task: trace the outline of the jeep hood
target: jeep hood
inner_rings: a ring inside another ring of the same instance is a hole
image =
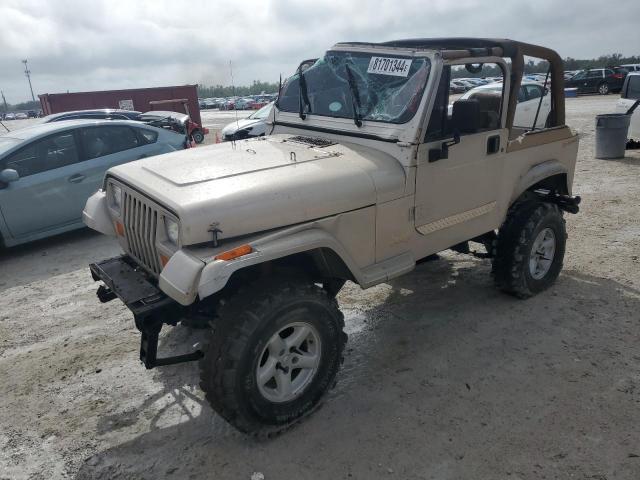
[[[288,135],[276,135],[183,150],[117,166],[109,170],[107,174],[121,180],[177,215],[180,220],[181,245],[191,245],[211,241],[213,236],[208,230],[214,222],[222,232],[217,238],[230,238],[317,219],[360,208],[403,195],[405,188],[405,174],[401,164],[391,157],[378,151],[364,152],[361,147],[333,144],[317,148],[311,141]]]

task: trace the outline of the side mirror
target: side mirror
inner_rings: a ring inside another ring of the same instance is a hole
[[[451,121],[453,129],[458,131],[463,134],[469,134],[478,132],[481,127],[481,123],[480,104],[478,99],[466,99],[464,100],[458,100],[453,103],[452,112],[452,119]]]
[[[454,130],[452,140],[448,141],[442,143],[440,148],[430,149],[428,153],[428,159],[429,163],[448,158],[449,147],[456,145],[460,143],[460,133],[458,130]]]
[[[0,172],[0,182],[6,183],[6,184],[17,181],[20,177],[18,173],[15,169],[5,169]]]

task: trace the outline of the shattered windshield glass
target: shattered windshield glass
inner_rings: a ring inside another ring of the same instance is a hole
[[[350,118],[399,124],[408,122],[415,114],[419,105],[430,69],[430,62],[428,58],[421,58],[354,52],[330,51],[303,72],[307,93],[309,105],[304,102],[304,114],[343,118]],[[299,77],[297,73],[288,79],[277,102],[277,109],[288,112],[300,112],[300,90]]]

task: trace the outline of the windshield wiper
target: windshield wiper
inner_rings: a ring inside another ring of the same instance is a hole
[[[306,114],[304,110],[304,106],[307,105],[307,112],[311,113],[311,107],[308,95],[306,80],[304,77],[302,69],[302,63],[298,67],[299,81],[299,116],[303,121],[306,117]]]
[[[348,64],[345,64],[345,67],[352,100],[352,107],[354,111],[354,122],[357,127],[361,127],[362,123],[360,111],[361,106],[360,101],[359,92],[351,69]]]

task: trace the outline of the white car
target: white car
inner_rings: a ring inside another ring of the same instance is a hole
[[[273,107],[274,102],[271,102],[244,119],[234,121],[226,126],[222,130],[222,137],[223,141],[238,140],[253,137],[263,136],[266,134],[267,126],[265,122],[269,115]]]
[[[619,66],[622,67],[626,69],[630,72],[640,72],[640,64],[625,64]]]
[[[640,72],[634,72],[628,74],[625,80],[621,93],[621,97],[618,101],[616,107],[616,112],[621,113],[625,113],[640,97]],[[634,111],[632,116],[628,134],[628,138],[636,141],[640,141],[640,107]]]
[[[540,104],[540,108],[536,122],[535,128],[544,128],[549,114],[551,110],[551,104],[549,88],[545,88],[542,84],[536,82],[526,81],[522,81],[518,95],[518,102],[515,113],[514,122],[514,127],[519,127],[532,128],[536,113]],[[494,94],[502,97],[503,83],[496,82],[474,88],[468,91],[460,97],[461,100],[474,98],[480,94]],[[452,105],[449,105],[448,110],[449,117],[452,113]],[[539,99],[544,95],[541,104]]]

